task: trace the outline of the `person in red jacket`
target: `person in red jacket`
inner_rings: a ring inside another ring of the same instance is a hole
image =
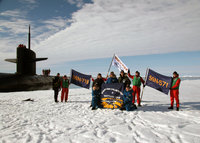
[[[140,77],[140,73],[137,71],[136,70],[135,75],[131,75],[130,72],[130,70],[128,70],[128,76],[132,79],[133,87],[133,97],[132,104],[136,103],[135,102],[135,94],[137,94],[137,102],[138,106],[141,106],[140,101],[141,103],[140,96],[140,90],[141,82],[144,86],[144,81],[142,77]]]
[[[175,71],[173,74],[172,86],[171,86],[170,90],[170,94],[171,106],[167,109],[173,109],[174,101],[174,97],[176,101],[176,110],[179,111],[179,90],[181,79],[180,81],[179,74]]]

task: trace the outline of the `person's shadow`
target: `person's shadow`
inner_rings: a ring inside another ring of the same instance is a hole
[[[146,103],[141,107],[143,108],[138,108],[139,110],[146,111],[162,112],[167,112],[172,111],[167,108],[170,106],[170,102],[169,104],[161,104],[157,103],[160,101],[143,101],[143,103]],[[180,105],[180,110],[200,110],[200,102],[181,102]],[[176,108],[176,102],[174,102],[174,111]],[[155,103],[157,104],[154,104]]]
[[[68,101],[68,103],[91,103],[91,101]]]
[[[186,109],[189,110],[187,109],[196,110],[200,110],[200,102],[183,102],[181,103],[180,104],[180,108],[184,109],[182,110]]]
[[[159,101],[142,101],[142,107],[140,108],[141,107],[137,108],[142,111],[146,111],[145,112],[147,111],[160,112],[168,112],[171,110],[168,110],[169,104],[159,104]]]

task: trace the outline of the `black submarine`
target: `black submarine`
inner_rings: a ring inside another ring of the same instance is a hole
[[[36,75],[36,62],[39,61],[47,60],[49,58],[36,58],[36,54],[33,50],[32,51],[30,46],[32,45],[30,43],[31,41],[30,26],[29,24],[28,43],[28,48],[25,47],[27,46],[20,44],[17,48],[17,50],[16,55],[17,55],[16,59],[5,59],[5,61],[16,63],[16,73],[12,74],[6,73],[0,73],[0,92],[8,92],[25,91],[42,90],[46,90],[51,89],[52,81],[53,76],[49,76],[49,74],[40,75]]]

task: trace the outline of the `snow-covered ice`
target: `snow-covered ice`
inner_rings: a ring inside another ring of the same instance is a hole
[[[53,90],[45,91],[22,92],[8,93],[0,93],[0,143],[22,143],[27,142],[38,143],[42,142],[57,143],[105,143],[109,142],[126,143],[177,143],[200,143],[200,80],[186,80],[181,82],[180,97],[180,107],[181,111],[169,111],[167,108],[170,102],[169,97],[153,89],[146,87],[144,93],[142,107],[135,111],[130,112],[110,109],[100,109],[93,111],[89,108],[91,100],[91,91],[86,89],[71,89],[69,95],[69,103],[53,103]],[[35,100],[34,102],[23,102],[22,100],[26,99],[31,98]]]

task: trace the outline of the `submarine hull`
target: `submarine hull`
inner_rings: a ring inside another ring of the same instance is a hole
[[[26,75],[10,74],[1,74],[0,72],[0,92],[8,92],[25,91],[43,90],[48,90],[52,88],[52,82],[53,76],[35,75],[34,76],[30,75]]]

